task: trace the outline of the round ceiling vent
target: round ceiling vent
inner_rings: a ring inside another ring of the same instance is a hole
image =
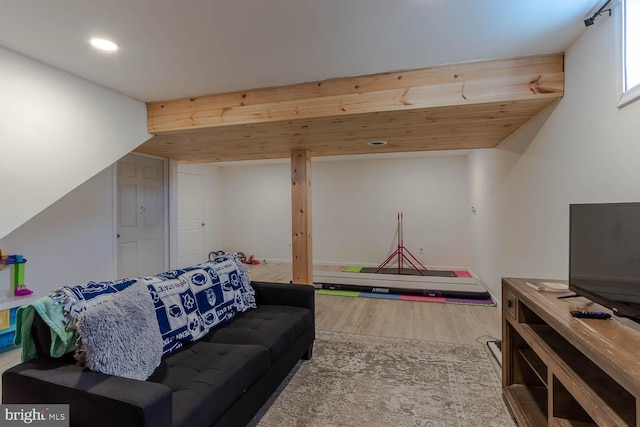
[[[382,146],[386,145],[389,142],[385,140],[372,140],[374,141],[370,141],[366,144],[373,147]]]

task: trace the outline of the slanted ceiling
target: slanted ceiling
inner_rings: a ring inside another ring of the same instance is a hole
[[[461,149],[491,148],[496,146],[539,112],[562,97],[564,88],[563,54],[553,54],[497,60],[454,64],[423,69],[335,79],[294,85],[257,89],[174,100],[147,103],[148,131],[155,136],[136,149],[137,152],[170,158],[182,162],[212,162],[263,159],[290,158],[292,150],[306,149],[313,156]],[[366,144],[373,140],[387,140],[387,145],[375,147]]]

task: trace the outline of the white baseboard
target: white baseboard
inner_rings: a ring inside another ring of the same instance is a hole
[[[292,260],[288,259],[279,259],[261,258],[257,257],[262,263],[266,263],[283,264],[292,264]]]
[[[498,362],[501,367],[502,365],[502,353],[500,349],[498,347],[495,341],[488,341],[487,344],[492,353]]]

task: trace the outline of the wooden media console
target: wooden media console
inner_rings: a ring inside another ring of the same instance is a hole
[[[503,374],[503,394],[506,404],[519,426],[640,426],[640,326],[628,319],[614,317],[606,320],[573,318],[569,310],[611,311],[582,297],[561,300],[556,297],[570,293],[547,292],[536,290],[525,284],[532,279],[502,278]]]

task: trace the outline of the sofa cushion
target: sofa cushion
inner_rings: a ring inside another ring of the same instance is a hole
[[[246,312],[237,314],[233,319],[222,327],[215,329],[205,336],[203,340],[208,342],[234,344],[252,344],[266,347],[269,351],[272,361],[277,360],[294,342],[299,337],[313,324],[312,314],[310,310],[298,307],[274,305],[262,305],[256,309]]]
[[[141,284],[135,284],[120,292],[115,293],[101,304],[89,307],[78,315],[76,324],[80,345],[75,355],[79,364],[95,371],[134,379],[145,380],[152,374],[161,361],[163,342],[158,326],[153,302],[146,287]]]
[[[239,346],[201,342],[196,342],[165,358],[161,367],[162,375],[155,373],[150,379],[168,386],[172,391],[172,425],[194,427],[210,425],[216,420],[254,383],[267,374],[270,362],[267,350],[262,347],[249,345]]]

